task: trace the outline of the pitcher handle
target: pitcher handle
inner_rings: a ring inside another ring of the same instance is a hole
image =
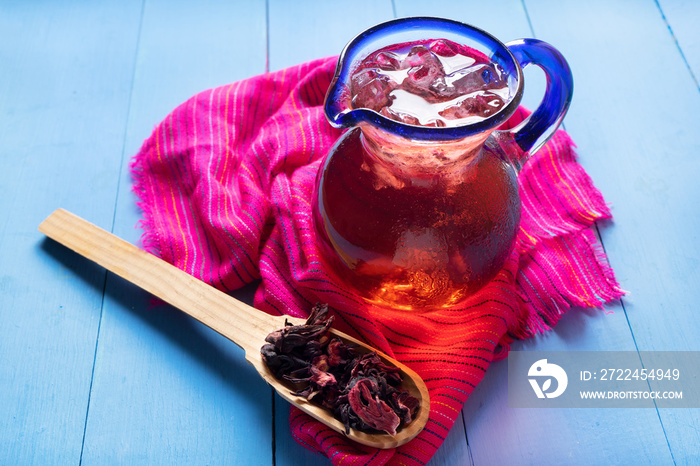
[[[538,108],[527,118],[517,126],[511,130],[514,140],[525,153],[533,154],[543,146],[554,133],[563,119],[568,109],[573,94],[573,78],[568,64],[563,56],[553,47],[547,43],[536,39],[519,39],[505,44],[519,63],[522,68],[534,64],[543,70],[546,76],[547,84],[544,97]]]

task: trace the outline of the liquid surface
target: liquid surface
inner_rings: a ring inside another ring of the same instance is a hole
[[[480,52],[444,39],[437,39],[389,46],[373,53],[363,60],[352,73],[350,87],[353,108],[368,108],[394,120],[413,125],[442,127],[470,124],[483,119],[499,111],[509,100],[508,85],[499,68]]]

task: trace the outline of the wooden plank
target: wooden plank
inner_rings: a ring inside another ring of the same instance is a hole
[[[615,458],[621,458],[608,446],[622,439],[647,457],[658,459],[663,463],[669,456],[658,420],[652,412],[629,412],[606,410],[532,410],[512,409],[507,407],[507,360],[492,365],[481,383],[468,400],[463,411],[471,453],[474,464],[529,464],[538,462],[555,463],[615,463]],[[602,349],[621,349],[634,350],[634,343],[622,308],[614,307],[611,314],[574,310],[564,317],[556,330],[535,339],[514,345],[514,349],[547,350]],[[490,32],[505,42],[520,37],[533,37],[522,2],[504,2],[484,4],[477,2],[464,3],[460,8],[452,3],[444,6],[434,1],[428,6],[418,6],[404,13],[401,2],[397,4],[397,14],[433,14],[447,16],[476,25]],[[532,108],[538,104],[544,84],[541,74],[527,68],[524,105]],[[636,425],[650,425],[638,439],[629,439],[625,432],[630,421]],[[557,16],[540,16],[540,22],[558,21]],[[534,28],[538,38],[549,40]],[[551,43],[559,48],[559,41],[550,38]],[[443,448],[457,448],[447,444]],[[574,76],[577,87],[579,78]]]
[[[486,30],[503,42],[518,38],[530,36],[529,27],[520,0],[503,1],[496,5],[492,3],[474,1],[464,2],[440,1],[427,2],[414,0],[396,0],[396,12],[398,17],[415,16],[438,16],[464,22]],[[465,428],[464,411],[455,422],[443,444],[432,459],[430,464],[439,465],[453,464],[458,465],[474,464]],[[528,73],[525,81],[529,83],[526,95],[527,99],[524,103],[532,107],[536,105],[544,89],[541,82],[541,77],[534,73]],[[494,9],[510,12],[504,17],[492,14]],[[539,80],[534,83],[530,83],[533,79]]]
[[[507,408],[505,361],[491,366],[486,378],[469,399],[463,412],[469,443],[467,447],[447,441],[434,459],[435,464],[442,464],[440,456],[446,452],[451,454],[462,449],[463,453],[458,456],[465,465],[468,459],[476,464],[513,464],[536,461],[539,456],[532,451],[538,452],[544,441],[537,441],[538,431],[532,428],[533,423],[544,424],[543,433],[560,430],[557,419],[566,424],[567,413],[561,413],[549,423],[538,420],[537,413],[527,413]],[[533,37],[522,2],[500,2],[496,5],[477,2],[459,4],[433,2],[428,6],[421,2],[411,2],[411,8],[402,7],[407,2],[403,1],[397,4],[398,16],[423,14],[430,14],[449,17],[469,23],[487,30],[504,42],[523,37]],[[538,104],[544,89],[543,75],[538,69],[528,68],[525,73],[526,89],[523,104],[532,109]],[[631,342],[622,313],[615,327],[619,336]],[[577,431],[570,431],[561,439],[573,443],[579,440]],[[513,425],[506,431],[516,433],[504,436],[503,421],[506,417]],[[604,422],[618,425],[621,419],[620,415],[612,417],[617,422],[611,422],[609,414]],[[593,447],[597,448],[602,440],[596,436],[591,436]],[[506,438],[497,448],[493,448],[495,438]],[[583,425],[591,416],[579,416],[578,422]],[[603,338],[611,338],[611,331],[598,334]],[[579,332],[583,331],[584,322],[577,320]],[[518,441],[520,437],[528,441],[523,447]],[[464,428],[458,423],[453,430]],[[544,455],[540,455],[541,460],[549,459]],[[493,15],[494,10],[502,14]]]
[[[272,70],[282,66],[278,64],[277,55],[292,57],[283,62],[284,66],[300,61],[338,53],[344,45],[348,41],[364,28],[388,18],[367,15],[368,8],[365,4],[354,10],[364,14],[343,17],[341,11],[328,6],[322,7],[321,13],[315,8],[315,17],[311,19],[297,17],[284,10],[284,14],[278,14],[273,2],[271,9],[271,22],[270,65]],[[530,36],[529,28],[522,4],[518,1],[503,2],[497,6],[500,10],[509,12],[504,21],[494,16],[490,5],[486,5],[481,2],[432,2],[428,5],[424,2],[400,0],[395,2],[397,17],[420,15],[443,16],[471,23],[489,31],[504,41]],[[455,424],[442,447],[433,458],[432,464],[467,464],[471,461],[462,419],[460,417]],[[277,431],[277,459],[283,464],[306,464],[310,461],[314,461],[314,456],[288,439],[288,413],[286,409],[281,413],[277,410],[278,427]],[[525,104],[534,107],[540,100],[544,87],[543,76],[529,69],[526,75],[528,82]],[[296,51],[292,46],[300,43],[296,41],[275,41],[276,34],[282,37],[290,37],[292,27],[296,30],[305,30],[306,23],[314,35],[311,41],[305,36],[299,40],[305,45]],[[318,25],[326,38],[321,40],[319,31],[314,31],[311,23]],[[286,24],[276,19],[279,16],[288,20]],[[302,7],[298,11],[309,12],[310,8]],[[296,25],[301,21],[306,21],[301,27]],[[328,46],[335,43],[336,51]],[[317,51],[311,54],[308,50]],[[344,21],[338,22],[342,16]],[[355,29],[350,28],[351,23]]]
[[[269,0],[269,66],[272,71],[315,59],[339,54],[347,43],[359,33],[373,25],[393,18],[391,0],[374,1],[366,0],[356,1],[351,4],[338,0],[326,1],[304,0],[292,2],[281,0]]]
[[[691,70],[695,79],[695,84],[700,87],[697,80],[700,80],[700,34],[698,34],[700,13],[700,3],[693,0],[658,0],[659,6],[684,58]]]
[[[699,350],[700,323],[696,317],[695,304],[700,296],[699,250],[697,236],[700,220],[694,200],[700,192],[696,179],[700,164],[695,155],[700,149],[696,133],[700,97],[656,4],[651,2],[558,2],[527,1],[535,32],[560,46],[567,56],[572,56],[572,67],[577,76],[576,100],[567,119],[567,127],[578,144],[583,163],[612,206],[614,222],[602,230],[602,237],[611,262],[623,286],[632,292],[623,301],[636,346],[641,350]],[[700,412],[696,409],[658,411],[674,462],[693,464],[700,456],[698,437]],[[639,451],[624,447],[629,459],[640,458]],[[648,432],[646,427],[627,421],[635,427],[635,435]]]
[[[40,232],[118,276],[140,287],[155,297],[168,303],[229,339],[245,351],[247,360],[257,368],[261,375],[267,377],[269,371],[264,371],[260,347],[270,333],[283,327],[289,319],[296,325],[304,324],[304,320],[265,314],[196,278],[184,271],[64,209],[57,209],[38,226]],[[273,376],[271,383],[277,383]]]
[[[154,306],[143,292],[110,275],[107,284],[83,459],[85,464],[272,464],[272,433],[271,390],[244,360],[242,351],[229,341],[168,306]],[[135,154],[154,126],[176,106],[197,92],[263,72],[265,68],[265,1],[230,3],[216,0],[197,2],[147,0],[145,5],[125,148],[125,158]],[[114,233],[134,243],[138,242],[141,231],[135,227],[141,215],[131,190],[132,180],[125,166],[119,178],[120,188],[116,209]]]
[[[347,43],[356,35],[365,29],[377,23],[394,18],[391,2],[387,0],[377,2],[366,0],[353,3],[350,15],[347,3],[338,1],[322,2],[307,0],[296,2],[289,2],[278,0],[270,0],[269,5],[269,67],[271,71],[315,59],[339,54]],[[277,465],[300,465],[327,464],[327,460],[322,456],[312,453],[300,445],[292,438],[289,426],[289,405],[278,396],[275,396],[275,427],[276,459]]]
[[[141,3],[135,1],[75,2],[17,2],[0,3],[0,190],[0,320],[0,384],[3,400],[0,404],[0,464],[75,464],[79,463],[105,273],[54,244],[46,243],[36,228],[42,218],[60,205],[90,217],[103,227],[111,227],[123,141]]]
[[[508,407],[508,390],[507,359],[491,365],[483,381],[473,392],[464,409],[469,441],[475,464],[627,464],[633,459],[641,459],[644,464],[673,464],[657,413],[650,409],[519,409]],[[537,338],[513,344],[512,350],[550,351],[580,351],[607,350],[634,351],[635,347],[627,325],[625,314],[619,305],[595,311],[572,308],[560,321],[554,330]],[[494,448],[494,439],[499,439],[498,448]]]

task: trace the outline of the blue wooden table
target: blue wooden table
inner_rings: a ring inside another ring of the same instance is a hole
[[[627,296],[601,310],[572,309],[552,332],[515,344],[514,350],[700,350],[700,186],[700,2],[693,0],[628,0],[370,1],[186,1],[160,0],[46,1],[0,0],[0,464],[268,464],[287,465],[326,464],[326,460],[300,447],[289,435],[288,406],[257,378],[235,345],[167,306],[152,307],[150,296],[43,237],[36,227],[54,208],[63,207],[136,244],[140,214],[132,191],[128,163],[153,128],[172,108],[199,91],[315,58],[337,54],[351,37],[370,25],[395,17],[423,14],[448,17],[480,26],[505,41],[534,36],[554,44],[569,60],[575,77],[574,101],[564,124],[578,146],[579,158],[612,207],[614,221],[597,227],[606,251]],[[507,406],[507,362],[493,363],[431,464],[700,464],[700,409],[512,409]],[[540,74],[527,72],[526,105],[535,106],[542,89]],[[237,296],[250,300],[252,288],[241,290]]]

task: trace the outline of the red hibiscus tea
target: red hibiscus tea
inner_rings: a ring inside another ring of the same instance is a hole
[[[512,249],[520,217],[520,206],[515,170],[503,157],[483,155],[490,149],[483,144],[491,131],[445,145],[412,141],[384,133],[367,124],[349,131],[334,147],[319,175],[315,225],[325,259],[342,282],[349,283],[370,302],[398,309],[419,310],[455,305],[490,281],[503,266]],[[509,102],[509,88],[500,68],[478,51],[446,40],[429,40],[386,47],[371,54],[352,70],[348,84],[352,107],[371,109],[392,120],[416,126],[446,127],[469,125],[495,114]]]

